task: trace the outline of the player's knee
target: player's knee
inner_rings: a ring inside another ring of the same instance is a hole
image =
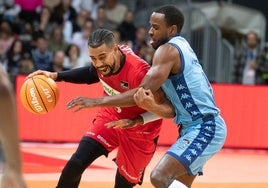
[[[158,169],[154,169],[151,173],[150,176],[150,180],[153,186],[157,188],[163,188],[168,187],[169,183],[169,179],[162,171]]]

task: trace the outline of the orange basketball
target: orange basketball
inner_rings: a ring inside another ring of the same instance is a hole
[[[20,98],[23,105],[27,110],[33,113],[38,114],[45,114],[52,110],[55,107],[59,97],[59,93],[57,85],[54,80],[43,75],[38,75],[33,77],[26,80],[23,84],[20,90]]]

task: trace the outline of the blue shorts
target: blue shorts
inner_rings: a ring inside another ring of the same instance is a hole
[[[204,164],[209,159],[221,149],[224,143],[226,136],[226,126],[224,121],[220,116],[212,117],[206,120],[202,120],[186,125],[182,125],[179,138],[170,148],[167,152],[167,154],[172,156],[178,160],[183,164],[187,171],[189,175],[197,175],[197,174],[201,175]]]

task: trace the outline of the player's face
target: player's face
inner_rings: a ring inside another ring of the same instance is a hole
[[[92,60],[92,64],[97,70],[99,72],[104,76],[109,76],[116,72],[116,57],[115,53],[117,49],[116,46],[112,47],[109,47],[104,44],[96,48],[89,47],[89,53]]]
[[[157,13],[153,12],[150,18],[150,27],[149,34],[151,38],[150,43],[154,49],[156,49],[161,45],[167,42],[169,38],[168,31],[169,27],[167,26],[166,25],[165,19],[165,15],[160,13]]]

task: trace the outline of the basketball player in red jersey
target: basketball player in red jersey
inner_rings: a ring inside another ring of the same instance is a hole
[[[103,155],[107,156],[113,149],[118,148],[118,152],[115,161],[118,166],[115,181],[115,188],[132,188],[137,184],[142,182],[143,171],[150,161],[155,151],[161,124],[161,120],[157,117],[136,106],[133,107],[101,107],[94,120],[85,135],[80,142],[77,150],[72,156],[62,171],[57,188],[73,188],[78,187],[83,171],[97,158]],[[90,84],[98,82],[102,84],[104,91],[104,95],[115,95],[129,90],[138,87],[145,74],[149,69],[149,65],[144,61],[133,53],[129,47],[116,45],[112,31],[101,29],[93,32],[89,39],[89,53],[92,60],[92,65],[85,67],[57,73],[56,72],[38,71],[31,74],[27,77],[31,77],[37,74],[43,74],[57,81],[63,81],[75,83],[85,83]],[[122,119],[131,119],[128,125],[138,124],[137,126],[127,129],[112,129],[105,127],[106,123]],[[173,108],[166,99],[163,92],[160,89],[155,97],[157,101],[162,104],[167,106],[167,108]],[[76,100],[82,100],[87,97],[81,97]],[[83,108],[80,106],[76,111]],[[135,119],[136,115],[140,117]]]

